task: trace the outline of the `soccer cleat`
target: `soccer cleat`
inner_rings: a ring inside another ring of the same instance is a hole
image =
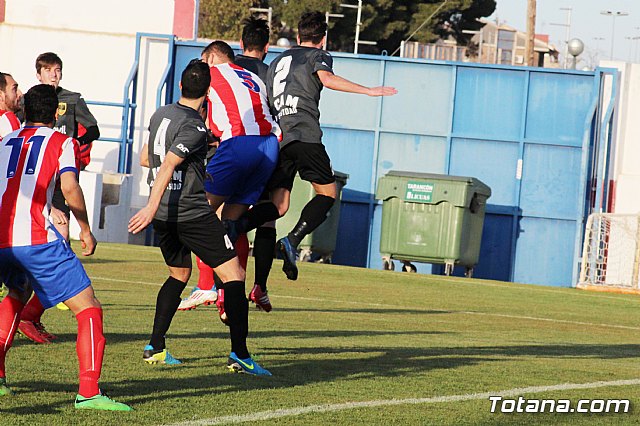
[[[68,308],[63,302],[61,302],[56,305],[56,307],[57,309],[62,310],[69,310],[69,306]]]
[[[206,306],[215,304],[218,296],[215,288],[212,290],[201,290],[196,287],[194,289],[188,297],[183,299],[180,303],[178,309],[182,311],[195,309],[198,305],[206,305]]]
[[[255,304],[257,308],[266,312],[270,312],[272,310],[272,306],[269,299],[267,292],[263,292],[261,288],[258,284],[255,284],[253,288],[250,293],[249,298]]]
[[[296,261],[297,251],[291,244],[287,236],[277,241],[276,246],[278,251],[282,255],[283,259],[283,265],[282,270],[286,275],[288,279],[293,280],[297,280],[298,274],[298,269],[296,265]]]
[[[114,401],[102,392],[90,398],[85,398],[78,394],[74,404],[76,409],[88,409],[112,411],[132,411],[133,408],[125,404]]]
[[[218,294],[218,298],[215,304],[218,310],[220,319],[225,325],[229,325],[228,322],[228,318],[224,308],[224,290],[222,289],[218,289],[217,292]]]
[[[251,358],[241,359],[232,351],[227,362],[227,368],[231,371],[239,373],[243,373],[260,376],[272,376],[272,374],[267,370],[263,368]]]
[[[144,361],[149,364],[158,364],[175,365],[182,364],[182,362],[174,357],[168,352],[166,348],[162,350],[156,350],[150,345],[146,345],[144,349],[143,356]]]
[[[2,377],[1,379],[0,377],[0,397],[5,396],[9,396],[13,395],[13,391],[7,386],[6,382],[6,378]]]
[[[18,331],[24,336],[36,343],[45,344],[50,344],[56,337],[47,332],[43,324],[39,322],[23,320],[18,324]]]

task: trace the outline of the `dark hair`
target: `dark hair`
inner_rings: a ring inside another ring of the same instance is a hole
[[[58,105],[58,99],[55,88],[53,86],[46,84],[40,84],[34,86],[28,90],[24,97],[25,120],[28,122],[49,124],[55,122],[55,116]]]
[[[0,91],[6,91],[7,81],[6,77],[12,77],[11,74],[0,72]]]
[[[197,99],[207,94],[210,85],[211,79],[209,66],[199,59],[192,59],[182,73],[181,77],[182,89],[182,96],[188,99]]]
[[[252,16],[242,21],[243,28],[242,35],[242,40],[245,51],[262,51],[269,42],[270,32],[269,23],[265,20]]]
[[[308,12],[302,15],[298,24],[298,33],[301,42],[311,42],[315,44],[319,43],[325,35],[327,30],[326,18],[323,12],[315,11],[313,12]]]
[[[232,62],[236,59],[232,48],[224,41],[217,40],[212,42],[202,50],[202,56],[208,56],[206,55],[216,54],[224,56],[228,58]]]
[[[62,61],[58,55],[52,52],[41,53],[37,58],[35,64],[37,73],[39,74],[42,67],[44,66],[59,65],[61,70],[63,67]]]

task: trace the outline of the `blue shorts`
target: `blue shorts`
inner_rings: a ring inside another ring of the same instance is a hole
[[[225,202],[231,204],[239,204],[252,205],[257,202],[277,164],[278,160],[279,142],[273,134],[266,136],[240,136],[229,139],[221,143],[214,156],[207,165],[207,176],[205,182],[205,190],[209,193],[219,196],[228,197]]]
[[[69,246],[66,241],[59,239],[52,242],[40,245],[0,248],[0,280],[4,281],[7,287],[23,291],[25,278],[27,278],[45,309],[72,298],[91,285],[91,282],[79,260]]]

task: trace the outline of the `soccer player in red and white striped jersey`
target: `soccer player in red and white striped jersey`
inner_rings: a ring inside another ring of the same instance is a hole
[[[0,72],[0,141],[7,134],[19,128],[20,126],[20,122],[16,115],[19,109],[20,101],[22,94],[18,87],[18,84],[10,74]]]
[[[112,400],[101,393],[98,385],[104,352],[103,317],[101,306],[94,294],[91,282],[78,259],[67,243],[49,222],[48,218],[56,179],[60,179],[63,193],[80,226],[80,239],[85,257],[95,252],[96,242],[89,226],[84,198],[76,177],[77,171],[75,140],[52,129],[59,100],[52,86],[41,84],[30,89],[25,96],[25,110],[26,126],[5,136],[0,143],[0,252],[0,277],[11,291],[0,304],[0,397],[13,393],[6,383],[5,359],[16,332],[21,312],[30,293],[25,287],[26,277],[46,309],[63,301],[75,315],[78,323],[77,348],[80,385],[75,404],[75,408],[126,411],[131,407]]]
[[[212,208],[216,210],[224,203],[221,214],[223,223],[232,224],[252,205],[256,204],[277,164],[281,130],[272,117],[268,105],[266,87],[258,76],[243,68],[234,64],[234,52],[227,43],[220,41],[213,41],[202,51],[202,59],[210,66],[211,84],[208,99],[208,124],[213,134],[221,139],[220,146],[207,166],[207,180],[205,180],[205,189]],[[224,295],[218,292],[218,308],[222,316]],[[228,229],[228,233],[233,243],[238,236]],[[238,253],[239,257],[245,257],[246,253]]]
[[[20,102],[22,95],[17,83],[10,74],[0,72],[0,141],[8,134],[20,128],[20,122],[16,115],[20,108]],[[22,312],[21,321],[18,328],[21,333],[31,340],[37,343],[51,343],[55,336],[47,332],[41,323],[40,318],[44,310],[37,296],[34,296]],[[66,226],[68,219],[64,213],[52,206],[50,218],[56,227]],[[29,316],[33,317],[32,321],[28,321]]]
[[[236,136],[267,136],[273,133],[277,138],[281,136],[280,129],[271,116],[266,95],[266,87],[260,78],[251,72],[231,62],[226,62],[211,66],[211,88],[209,94],[209,124],[214,135],[224,141]]]

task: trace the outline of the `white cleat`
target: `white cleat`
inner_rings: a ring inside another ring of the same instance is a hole
[[[216,303],[217,297],[217,292],[214,290],[198,290],[200,289],[194,291],[186,298],[182,300],[178,308],[178,310],[182,311],[195,309],[198,305],[212,305]]]

